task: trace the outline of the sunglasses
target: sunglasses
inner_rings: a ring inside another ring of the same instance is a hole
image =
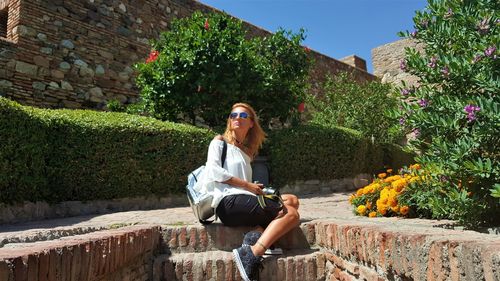
[[[240,119],[245,119],[250,118],[249,114],[245,112],[231,112],[229,116],[231,119],[242,118]]]

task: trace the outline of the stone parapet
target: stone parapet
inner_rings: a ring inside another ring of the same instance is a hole
[[[136,226],[115,230],[111,230],[73,237],[69,239],[54,241],[47,243],[34,243],[26,247],[4,248],[0,249],[0,280],[18,281],[25,280],[131,280],[151,280],[153,256],[159,244],[159,232],[157,227]]]
[[[316,241],[319,246],[326,251],[326,258],[331,264],[337,279],[342,280],[335,272],[341,272],[348,276],[346,280],[356,280],[365,278],[367,280],[393,280],[396,276],[404,280],[500,280],[500,236],[442,229],[420,229],[416,223],[412,228],[404,225],[391,224],[387,227],[380,224],[357,223],[338,221],[321,221],[316,226]]]

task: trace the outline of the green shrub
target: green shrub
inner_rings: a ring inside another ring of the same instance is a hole
[[[309,65],[308,56],[300,44],[304,37],[303,30],[296,34],[281,30],[267,37],[247,39],[248,35],[241,21],[222,13],[213,13],[205,15],[196,11],[191,17],[173,21],[168,32],[163,32],[158,40],[153,42],[153,50],[146,62],[137,64],[139,74],[136,81],[141,91],[141,97],[152,116],[165,120],[180,121],[187,119],[195,124],[196,117],[202,117],[207,125],[212,127],[223,124],[231,105],[237,102],[247,102],[259,110],[259,115],[264,126],[274,117],[284,121],[296,111],[297,105],[304,99]]]
[[[213,132],[186,125],[163,122],[150,118],[120,113],[99,112],[79,110],[48,110],[22,106],[6,99],[0,97],[0,137],[2,144],[0,151],[0,202],[9,203],[25,201],[38,201],[57,202],[71,200],[91,200],[154,195],[163,196],[174,193],[181,193],[186,182],[186,175],[192,170],[205,162],[208,144],[214,136]]]
[[[24,106],[0,97],[0,138],[2,142],[0,149],[0,203],[10,203],[28,201],[46,201],[52,203],[71,200],[95,200],[154,195],[161,196],[183,192],[188,173],[205,162],[208,145],[215,133],[192,126],[159,121],[151,118],[121,113],[101,112],[82,110],[59,110],[41,109]],[[389,151],[399,151],[394,147],[389,150],[361,137],[359,132],[343,128],[305,125],[295,128],[272,131],[264,152],[270,156],[271,176],[275,185],[281,185],[299,180],[317,179],[324,180],[351,177],[362,172],[372,172],[383,164],[383,159],[394,159],[385,155]]]
[[[390,129],[398,122],[386,117],[385,112],[396,109],[398,100],[391,85],[382,83],[378,81],[374,81],[362,83],[357,82],[351,74],[344,72],[333,77],[329,76],[323,86],[324,90],[324,96],[320,99],[311,96],[307,102],[313,106],[311,123],[329,126],[338,126],[347,127],[361,132],[363,136],[369,138],[373,137],[378,142],[397,142],[403,137],[400,132],[395,133]]]
[[[410,186],[405,199],[409,204],[413,204],[420,214],[436,218],[447,218],[456,220],[468,226],[500,223],[500,200],[494,196],[500,189],[500,96],[500,68],[498,56],[498,48],[500,40],[500,3],[496,0],[463,1],[455,0],[446,0],[438,1],[430,0],[426,10],[415,14],[414,21],[416,30],[401,35],[414,38],[417,42],[423,43],[424,52],[420,53],[413,49],[406,49],[406,59],[401,62],[401,69],[419,77],[419,86],[402,88],[403,100],[397,115],[401,120],[404,132],[414,132],[415,138],[410,143],[409,148],[418,153],[417,162],[422,164],[426,180]]]
[[[270,140],[267,145],[270,159],[271,178],[274,185],[281,186],[299,180],[308,180],[312,179],[327,180],[352,177],[360,173],[373,173],[385,164],[396,169],[402,166],[392,166],[410,163],[412,157],[408,157],[409,162],[393,162],[393,159],[400,159],[404,157],[396,155],[404,154],[393,145],[391,146],[372,144],[371,140],[362,137],[361,133],[347,128],[328,126],[313,125],[301,125],[297,127],[273,131],[269,135]],[[388,162],[384,163],[384,157]],[[390,152],[392,155],[385,154]]]

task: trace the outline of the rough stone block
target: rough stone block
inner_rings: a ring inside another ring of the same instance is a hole
[[[16,63],[15,70],[18,72],[32,76],[37,76],[38,67],[35,65],[20,61],[17,61]]]

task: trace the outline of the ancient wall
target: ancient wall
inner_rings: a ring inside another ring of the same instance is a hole
[[[109,99],[116,99],[123,103],[131,103],[137,100],[138,90],[134,83],[134,73],[133,64],[144,59],[150,51],[148,39],[157,38],[161,30],[167,29],[171,20],[176,17],[186,17],[196,10],[214,11],[214,9],[193,0],[124,0],[120,1],[106,0],[0,0],[0,19],[7,19],[7,29],[0,41],[0,95],[9,97],[24,104],[46,107],[91,108],[102,108]],[[373,75],[318,53],[311,51],[316,63],[311,75],[315,86],[328,73],[334,73],[341,70],[354,72],[360,81],[374,79]],[[270,33],[246,23],[251,35],[263,36]]]
[[[415,84],[417,81],[417,77],[404,72],[400,68],[400,64],[405,55],[405,47],[415,48],[420,51],[423,50],[422,46],[417,44],[415,41],[408,39],[403,39],[383,45],[371,50],[372,57],[373,73],[377,77],[381,78],[382,82],[400,84],[402,80],[411,85]]]

